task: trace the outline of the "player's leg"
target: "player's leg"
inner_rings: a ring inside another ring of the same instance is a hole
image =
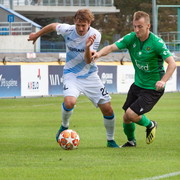
[[[76,99],[77,101],[76,97],[70,96],[66,96],[64,99],[64,101],[62,105],[62,126],[66,128],[67,130],[69,126],[69,124],[70,116],[71,116],[73,112],[74,106],[76,103]]]
[[[122,147],[128,146],[127,145],[129,144],[130,146],[133,145],[135,146],[136,145],[136,141],[134,136],[135,124],[135,123],[141,126],[147,127],[146,128],[146,140],[147,144],[149,144],[153,142],[155,138],[155,135],[157,126],[157,122],[149,120],[143,113],[143,115],[139,115],[134,112],[131,108],[130,109],[129,107],[124,116],[124,131],[128,138],[128,143]],[[132,123],[127,123],[130,122]]]
[[[134,108],[134,110],[137,114],[141,115],[140,118],[141,119],[137,122],[136,123],[142,126],[145,126],[146,128],[146,143],[149,144],[153,142],[154,141],[157,127],[157,122],[155,121],[153,121],[147,118],[144,114],[150,111],[155,105],[159,100],[164,93],[164,91],[157,91],[149,89],[142,89],[140,94],[140,98],[138,98],[137,105],[138,109],[136,109],[133,106],[131,108],[133,109]]]
[[[100,107],[101,111],[103,115],[104,123],[105,129],[106,127],[107,142],[107,146],[110,147],[119,147],[114,140],[114,132],[115,120],[115,116],[113,112],[113,110],[110,103],[111,98],[107,91],[102,83],[102,82],[97,74],[93,75],[84,80],[83,79],[79,80],[81,84],[81,87],[83,87],[82,91],[91,101],[95,106],[96,107]]]
[[[77,79],[72,76],[67,76],[69,77],[64,77],[64,87],[63,91],[64,95],[64,102],[62,104],[62,120],[61,125],[57,133],[56,134],[56,141],[58,141],[59,134],[64,130],[68,129],[70,120],[70,118],[73,112],[74,106],[76,103],[76,101],[80,93],[80,92],[77,86]]]
[[[122,144],[122,147],[132,147],[130,146],[134,147],[136,146],[135,131],[135,123],[131,121],[127,121],[126,114],[124,114],[123,119],[123,128],[124,132],[127,137],[127,141],[128,139],[127,144],[126,142],[123,146]]]
[[[135,123],[142,126],[146,127],[146,143],[149,144],[153,142],[155,138],[155,135],[157,127],[157,122],[153,121],[152,121],[145,116],[144,113],[149,112],[154,106],[160,98],[162,96],[163,92],[159,92],[152,90],[147,90],[137,87],[135,87],[139,89],[139,92],[137,100],[132,104],[131,104],[130,108],[127,109],[125,113],[125,117],[124,122],[127,123],[127,121]]]
[[[68,129],[69,125],[70,118],[73,112],[74,106],[76,103],[76,98],[72,96],[67,96],[64,98],[64,102],[62,104],[62,122],[60,127],[56,135],[56,141],[58,141],[59,134],[63,131],[67,129]]]
[[[112,107],[110,102],[108,102],[104,104],[98,104],[99,107],[103,115],[104,119],[104,125],[106,129],[107,145],[109,147],[117,148],[119,147],[114,140],[115,123],[115,118]]]
[[[132,104],[137,100],[139,91],[138,90],[134,84],[132,84],[128,92],[126,100],[123,106],[123,108],[125,112],[123,116],[123,129],[128,141],[123,145],[121,146],[124,147],[134,147],[136,146],[135,129],[135,124],[130,118],[128,115],[129,115],[128,110],[131,105]]]

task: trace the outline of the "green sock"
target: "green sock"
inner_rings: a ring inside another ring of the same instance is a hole
[[[134,140],[135,142],[135,137],[134,133],[135,129],[135,123],[133,123],[127,124],[123,123],[124,133],[126,134],[128,141],[130,141]]]
[[[152,126],[152,122],[144,115],[142,115],[142,118],[136,123],[142,126],[148,127],[148,128]]]

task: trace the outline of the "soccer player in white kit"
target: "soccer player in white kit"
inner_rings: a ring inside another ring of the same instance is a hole
[[[97,73],[98,72],[98,68],[96,64],[92,58],[93,53],[98,49],[100,43],[101,37],[100,32],[90,26],[92,21],[94,20],[94,16],[89,9],[82,9],[77,11],[74,17],[74,25],[54,23],[50,24],[46,26],[36,33],[30,33],[28,41],[33,41],[34,44],[37,38],[49,32],[56,31],[58,35],[63,35],[66,45],[66,63],[64,67],[63,76],[63,87],[64,101],[62,104],[62,123],[56,135],[56,141],[58,141],[59,134],[64,130],[68,129],[69,125],[70,117],[71,116],[78,97],[82,93],[88,97],[96,107],[99,107],[103,115],[104,125],[106,129],[107,143],[107,147],[117,148],[119,147],[114,140],[115,116],[111,104],[110,100],[111,98],[100,79]]]

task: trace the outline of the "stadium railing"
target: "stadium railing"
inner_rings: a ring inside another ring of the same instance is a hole
[[[23,22],[10,22],[12,23],[6,22],[0,22],[0,35],[26,35],[31,33],[33,29],[33,28],[31,23]]]
[[[114,0],[14,0],[13,3],[14,6],[18,6],[33,5],[50,6],[113,6],[114,2]],[[9,5],[9,0],[0,0],[0,4],[5,5]]]
[[[172,31],[170,32],[163,32],[159,33],[159,35],[165,42],[170,51],[180,51],[180,32],[176,31]]]

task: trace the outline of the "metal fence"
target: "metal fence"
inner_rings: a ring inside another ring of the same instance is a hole
[[[179,51],[180,53],[180,40],[178,40],[178,35],[180,35],[180,32],[162,32],[164,33],[160,33],[159,36],[160,37],[164,40],[166,44],[168,49],[172,52],[176,52]],[[41,52],[57,52],[64,51],[65,49],[65,44],[62,40],[61,42],[41,41]],[[106,39],[104,42],[101,42],[100,47],[100,49],[107,45],[109,45],[109,43]],[[114,39],[111,40],[114,42]],[[124,50],[120,50],[123,51],[124,53]],[[117,38],[116,40],[118,40]],[[118,37],[118,34],[117,35]]]
[[[180,41],[179,36],[180,38],[180,32],[162,32],[157,35],[162,38],[165,42],[168,48],[171,52],[175,52],[180,51]],[[61,42],[42,41],[41,44],[41,51],[44,52],[59,52],[61,50],[62,52],[64,48],[65,51],[65,44],[62,40]],[[109,44],[109,43],[106,39],[103,43],[102,41],[100,47],[101,48]],[[113,43],[114,41],[118,40],[119,36],[119,34],[115,34],[112,38]],[[113,38],[116,37],[117,35],[117,38]]]
[[[31,23],[25,22],[10,22],[12,23],[6,22],[0,22],[0,36],[15,35],[27,35],[33,32],[33,27]],[[165,42],[169,50],[174,52],[175,51],[180,51],[180,32],[162,32],[158,34]],[[48,52],[46,51],[53,52],[57,52],[61,49],[65,49],[65,45],[63,41],[59,42],[50,42],[52,41],[44,42],[42,40],[41,45],[41,50],[44,52]],[[105,46],[105,44],[106,43],[102,42],[101,47]],[[113,35],[112,39],[114,37]]]
[[[163,32],[159,33],[159,37],[161,37],[165,42],[167,46],[170,51],[180,51],[180,32],[176,31],[172,31],[174,32]]]
[[[31,23],[23,22],[11,22],[13,23],[5,22],[1,22],[0,25],[0,35],[26,35],[30,34],[33,30],[33,28]]]
[[[14,6],[18,6],[33,5],[50,6],[113,6],[114,2],[114,0],[11,0],[13,5]],[[10,0],[0,0],[0,4],[10,7]]]

